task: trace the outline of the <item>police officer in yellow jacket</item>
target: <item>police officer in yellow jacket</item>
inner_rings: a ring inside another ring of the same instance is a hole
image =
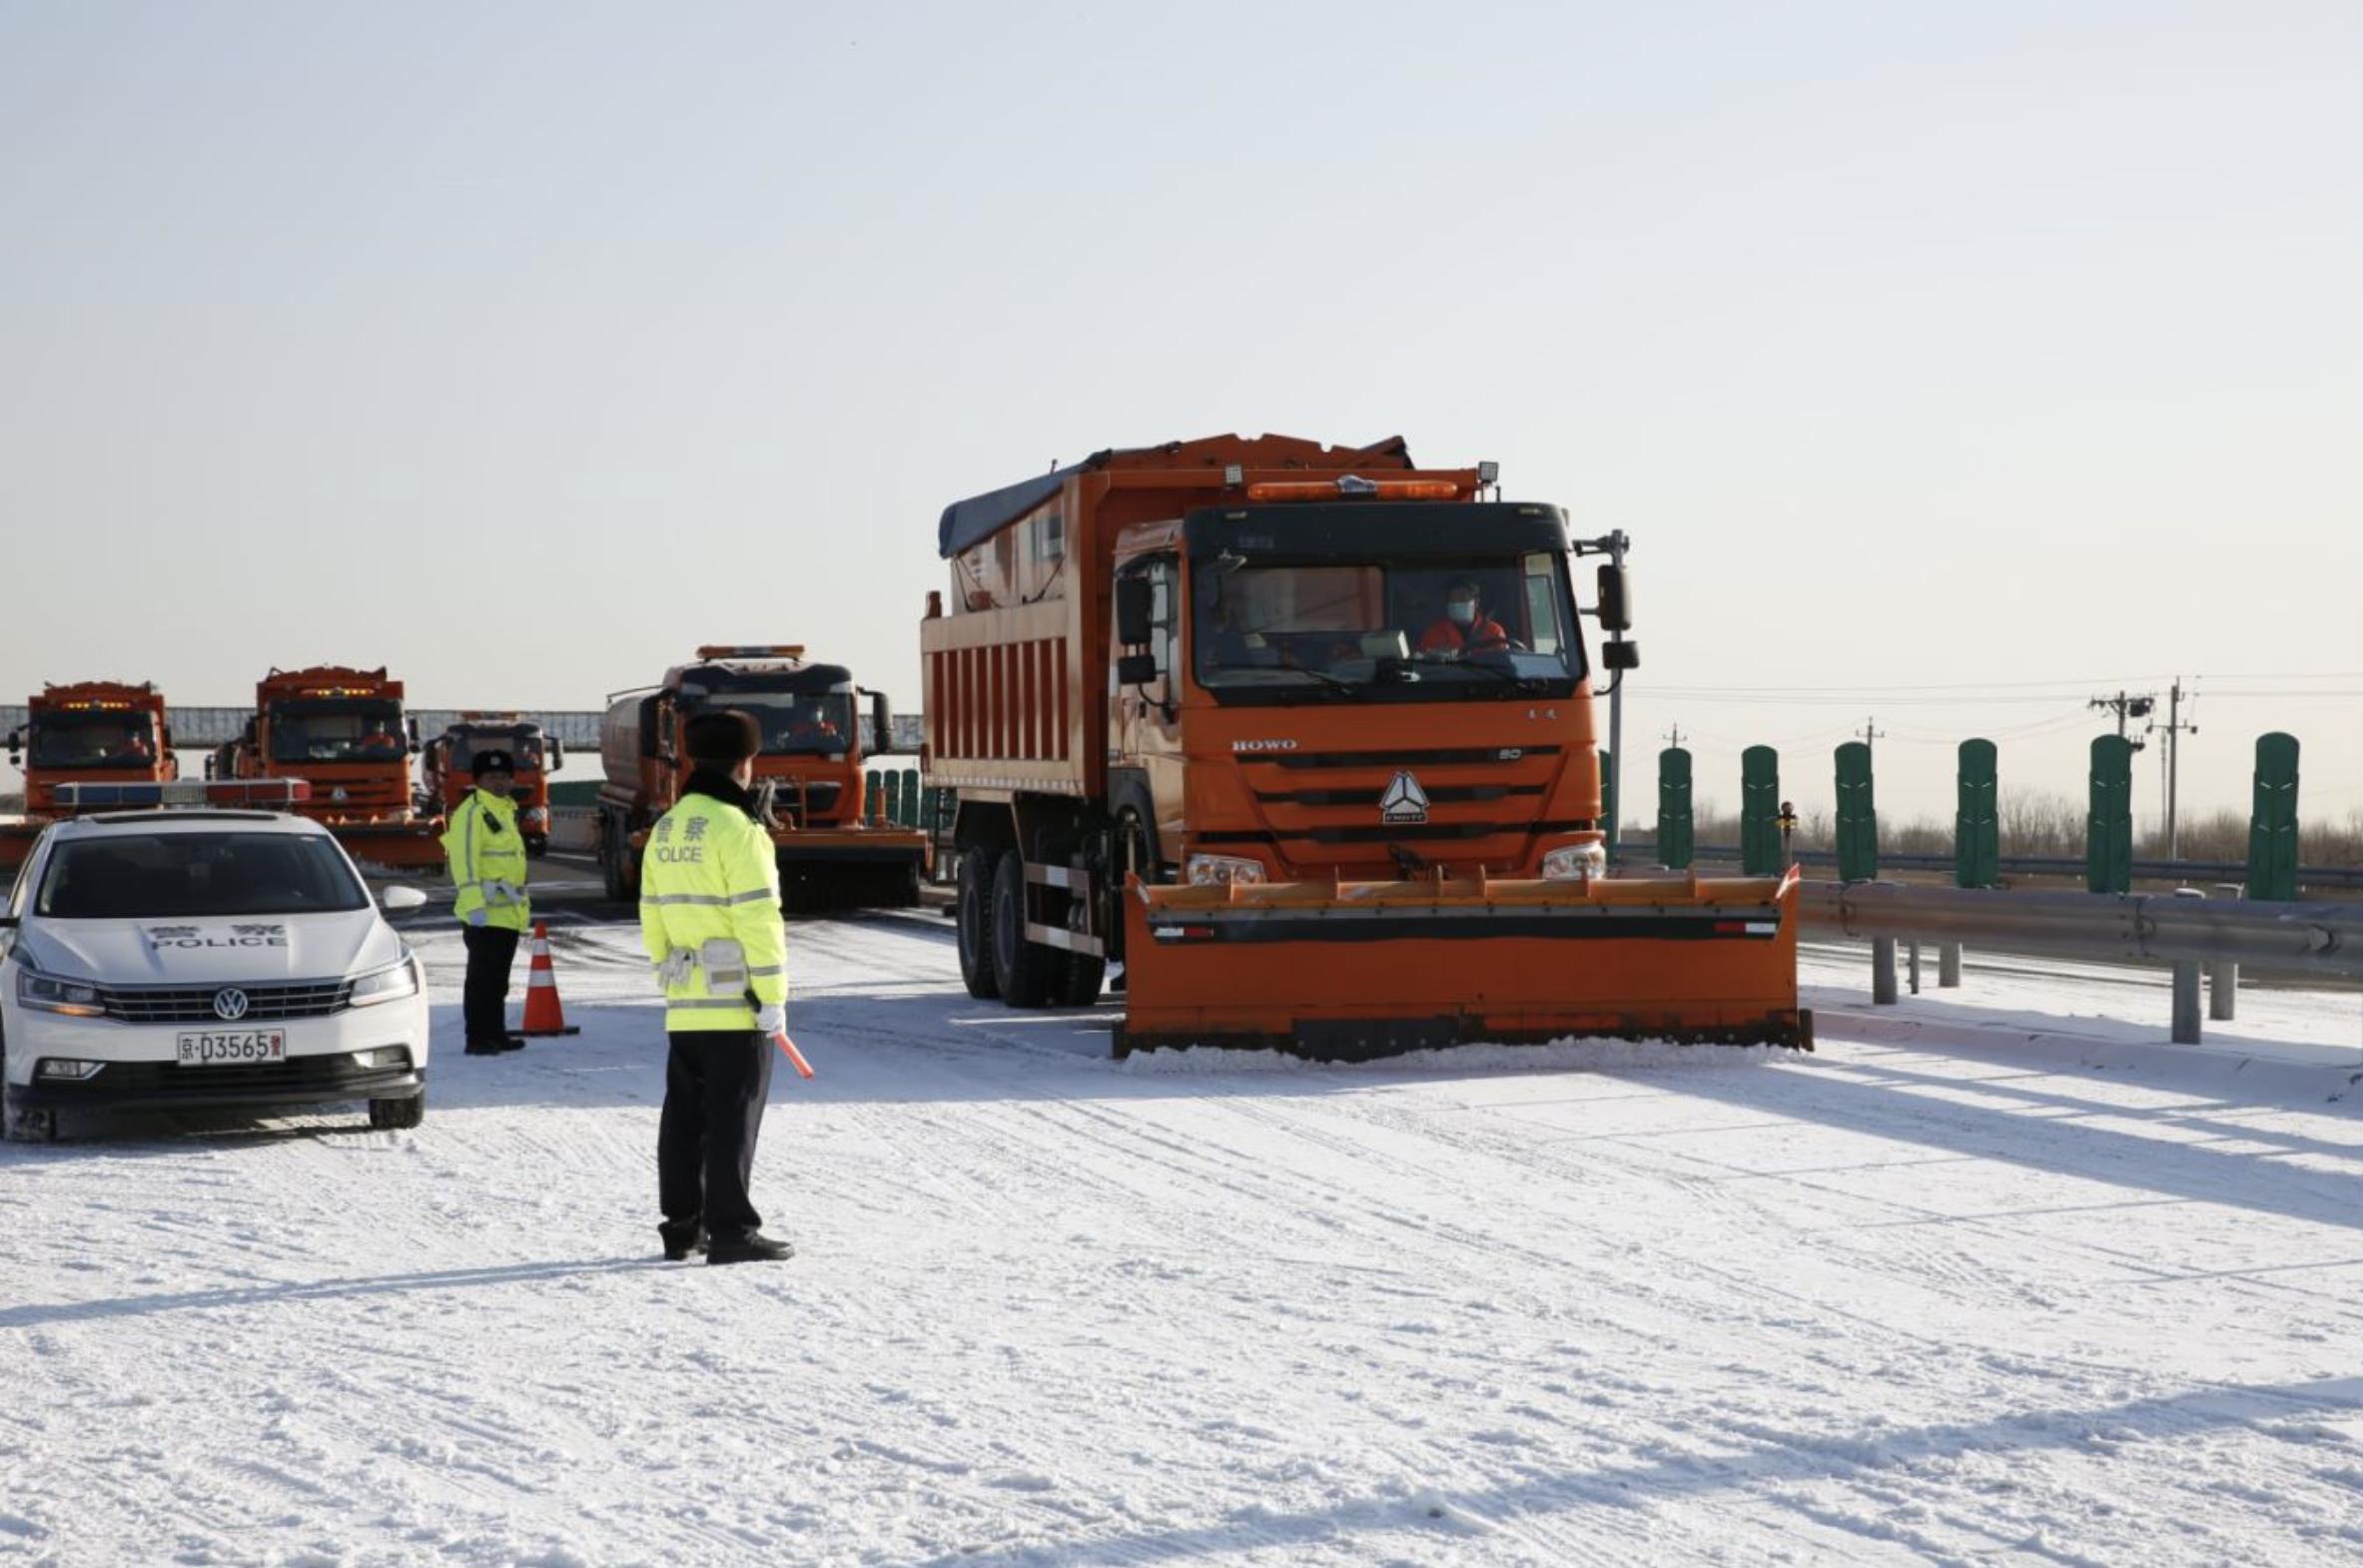
[[[454,912],[462,923],[467,962],[463,993],[465,1054],[486,1055],[519,1048],[525,1043],[505,1030],[504,1015],[513,957],[531,914],[525,889],[527,858],[513,800],[514,762],[508,751],[490,748],[474,752],[471,767],[475,786],[452,812],[441,842],[456,891]]]
[[[665,993],[669,1057],[658,1139],[660,1230],[667,1258],[678,1260],[703,1249],[709,1263],[784,1259],[792,1254],[790,1243],[764,1236],[748,1191],[753,1156],[770,1086],[773,1034],[784,1029],[788,990],[776,849],[753,813],[752,760],[761,746],[757,723],[743,711],[727,710],[693,715],[684,725],[683,743],[693,766],[679,802],[653,826],[643,858],[640,914],[644,944]]]

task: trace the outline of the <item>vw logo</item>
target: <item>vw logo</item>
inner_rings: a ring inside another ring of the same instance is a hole
[[[219,1019],[226,1021],[236,1021],[245,1017],[250,1005],[248,995],[240,988],[226,987],[217,992],[213,1000],[213,1009]]]

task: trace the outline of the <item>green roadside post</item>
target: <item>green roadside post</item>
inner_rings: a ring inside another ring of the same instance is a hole
[[[1662,750],[1659,757],[1659,806],[1657,822],[1657,846],[1659,863],[1671,870],[1689,869],[1694,851],[1691,753],[1677,746]]]
[[[1741,842],[1743,873],[1752,876],[1779,876],[1785,869],[1780,822],[1778,753],[1773,747],[1756,745],[1742,752],[1741,814]]]
[[[1850,741],[1835,748],[1835,836],[1842,882],[1874,881],[1879,875],[1878,835],[1874,793],[1872,749],[1864,742]]]
[[[2246,897],[2253,900],[2292,902],[2297,897],[2299,745],[2295,738],[2280,731],[2261,735],[2256,742],[2252,815],[2249,842]]]
[[[1963,741],[1958,750],[1958,801],[1956,825],[1956,883],[1961,888],[1990,888],[1999,884],[1997,749],[1991,740],[1974,738]]]
[[[2097,894],[2123,894],[2129,892],[2132,851],[2131,764],[2133,748],[2125,736],[2103,735],[2094,738],[2090,746],[2089,804],[2086,828],[2087,890]]]
[[[868,820],[872,814],[882,812],[886,804],[886,776],[880,769],[868,769],[864,775],[863,820]]]

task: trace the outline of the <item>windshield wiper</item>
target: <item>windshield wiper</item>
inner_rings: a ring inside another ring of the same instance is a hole
[[[1360,683],[1348,681],[1324,671],[1305,666],[1256,665],[1232,663],[1217,663],[1206,667],[1209,673],[1225,670],[1246,671],[1308,676],[1330,688],[1348,692],[1361,690]]]

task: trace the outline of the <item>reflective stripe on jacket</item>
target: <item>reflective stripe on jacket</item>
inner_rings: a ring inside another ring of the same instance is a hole
[[[456,893],[454,913],[463,923],[476,908],[485,908],[488,925],[523,931],[530,925],[530,908],[526,891],[527,857],[517,820],[517,806],[510,800],[479,789],[471,791],[452,812],[441,840]]]
[[[642,861],[640,913],[644,946],[667,997],[667,1032],[753,1030],[756,1015],[747,994],[766,1004],[784,1004],[788,996],[785,935],[775,848],[767,831],[736,804],[690,792],[665,814],[651,832]]]

